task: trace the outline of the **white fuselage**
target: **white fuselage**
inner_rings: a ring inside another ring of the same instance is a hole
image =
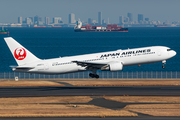
[[[159,46],[154,46],[152,47],[147,47],[132,49],[121,50],[106,52],[91,54],[81,55],[69,57],[56,58],[54,59],[40,60],[27,64],[21,65],[21,67],[32,67],[34,68],[29,70],[23,69],[14,69],[14,71],[23,72],[35,73],[46,74],[58,74],[69,73],[73,72],[86,71],[91,70],[86,67],[88,66],[79,65],[75,62],[72,61],[76,61],[89,64],[96,65],[97,65],[97,69],[101,69],[102,65],[108,65],[114,62],[121,62],[123,66],[128,66],[135,65],[152,63],[159,62],[169,59],[177,54],[176,53],[176,52],[167,47]],[[99,64],[99,68],[98,67]]]

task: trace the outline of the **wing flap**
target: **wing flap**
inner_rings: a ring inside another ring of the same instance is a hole
[[[91,62],[77,61],[71,61],[73,62],[80,66],[85,67],[90,67],[99,68],[99,69],[104,66],[108,64],[102,63]]]

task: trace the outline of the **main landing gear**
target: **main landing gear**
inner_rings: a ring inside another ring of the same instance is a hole
[[[99,75],[90,73],[89,76],[93,78],[99,78]]]
[[[162,68],[165,69],[166,60],[163,60],[162,63],[163,63]]]
[[[99,76],[99,75],[96,74],[97,69],[95,68],[90,70],[93,72],[88,75],[92,78],[97,78],[98,80]]]

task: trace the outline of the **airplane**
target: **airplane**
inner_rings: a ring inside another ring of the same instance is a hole
[[[12,69],[12,71],[19,72],[31,73],[44,74],[61,74],[86,71],[90,71],[93,72],[88,75],[92,78],[99,78],[99,75],[96,74],[97,70],[114,72],[115,71],[122,71],[123,67],[135,65],[147,64],[151,63],[162,62],[162,68],[165,68],[165,65],[166,61],[176,55],[176,52],[168,47],[162,46],[156,46],[146,47],[131,49],[121,50],[121,49],[114,51],[104,52],[91,54],[79,55],[75,56],[65,57],[50,59],[43,60],[38,58],[34,55],[28,50],[11,37],[6,37],[4,39],[8,46],[12,54],[18,65],[19,66],[10,66]]]

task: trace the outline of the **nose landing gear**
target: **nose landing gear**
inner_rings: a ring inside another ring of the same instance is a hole
[[[162,68],[165,69],[166,60],[163,60],[162,63],[163,63]]]

